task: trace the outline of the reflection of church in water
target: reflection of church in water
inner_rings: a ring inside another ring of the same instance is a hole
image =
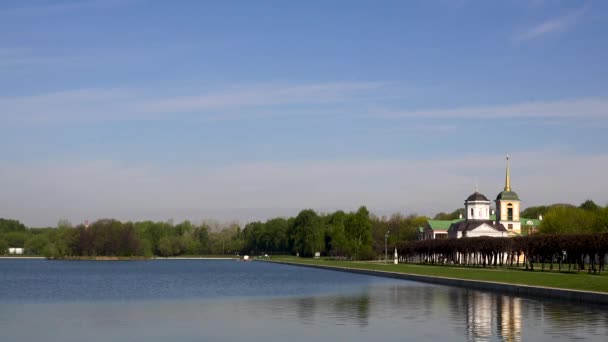
[[[426,226],[421,229],[421,239],[428,239],[455,238],[486,236],[495,237],[501,237],[525,235],[535,231],[543,218],[533,219],[520,217],[520,199],[517,193],[512,190],[511,186],[509,157],[507,154],[506,163],[505,183],[504,190],[497,195],[495,202],[496,212],[491,208],[491,201],[477,190],[464,201],[464,220],[461,213],[459,220],[427,220]]]
[[[485,341],[490,340],[492,336],[498,336],[501,341],[521,341],[522,329],[522,299],[517,297],[503,296],[495,294],[476,291],[465,291],[466,295],[462,304],[467,307],[464,312],[466,321],[466,332],[467,340],[472,341]]]
[[[282,299],[281,308],[293,308],[302,324],[313,325],[317,322],[328,322],[332,324],[357,326],[363,328],[378,320],[392,320],[402,326],[410,340],[434,340],[445,339],[446,335],[457,336],[460,341],[464,335],[466,341],[484,341],[497,340],[505,342],[522,341],[524,299],[516,297],[481,291],[447,287],[431,286],[419,283],[406,284],[387,287],[380,287],[358,293],[320,297],[306,297],[294,299]],[[421,329],[411,330],[428,324],[433,325],[439,321],[446,322],[447,326],[434,330]],[[385,338],[391,340],[390,335]]]

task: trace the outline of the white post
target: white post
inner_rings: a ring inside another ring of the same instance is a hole
[[[394,264],[398,264],[398,256],[397,249],[395,246],[394,259]]]

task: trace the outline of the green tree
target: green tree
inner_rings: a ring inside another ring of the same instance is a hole
[[[356,258],[363,259],[368,259],[373,257],[372,247],[371,226],[372,226],[370,221],[369,212],[364,205],[357,210],[357,212],[348,214],[345,224],[345,232],[351,246],[352,253]]]
[[[25,231],[11,231],[9,232],[4,234],[3,237],[6,241],[8,243],[9,247],[14,247],[23,248],[25,244],[25,242],[28,238],[29,234]]]
[[[326,248],[331,256],[349,256],[349,245],[345,231],[345,223],[347,215],[342,211],[337,211],[326,217],[326,224],[327,228],[326,235]]]
[[[529,218],[537,218],[541,215],[545,215],[550,208],[550,206],[532,206],[534,207],[529,207],[524,210],[520,212],[520,217]]]
[[[293,224],[294,244],[294,252],[307,257],[313,256],[317,252],[324,252],[324,227],[321,219],[314,210],[308,209],[300,212],[295,219]]]
[[[179,255],[184,250],[184,246],[183,241],[180,237],[174,236],[163,236],[160,240],[158,246],[159,251],[160,255],[166,257]]]
[[[599,230],[598,221],[598,217],[595,213],[579,208],[568,206],[554,206],[546,213],[540,227],[540,232],[552,234],[561,233],[591,233]]]
[[[265,229],[265,240],[267,240],[268,247],[268,251],[275,252],[283,252],[287,251],[287,220],[283,218],[274,218],[266,221],[264,225]]]
[[[434,220],[453,220],[458,219],[463,212],[464,212],[464,208],[458,208],[449,213],[442,212],[438,213],[434,216]]]
[[[27,254],[42,255],[45,247],[49,244],[49,240],[47,236],[42,234],[38,234],[29,237],[25,243],[25,250]]]
[[[27,227],[17,220],[8,219],[0,218],[0,234],[11,232],[25,232]]]
[[[6,254],[9,247],[8,243],[4,239],[0,237],[0,255],[2,255]]]
[[[602,208],[596,204],[596,203],[591,200],[586,200],[586,201],[582,203],[579,207],[581,209],[589,211],[596,212],[600,211]]]
[[[69,220],[65,219],[60,219],[57,224],[57,228],[61,229],[66,228],[73,228],[73,226],[71,222]]]

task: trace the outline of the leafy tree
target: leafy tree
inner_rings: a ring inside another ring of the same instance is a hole
[[[42,255],[44,249],[49,243],[48,236],[41,234],[36,234],[38,235],[33,235],[29,237],[25,243],[25,249],[26,253],[31,254]]]
[[[2,255],[6,254],[9,247],[8,243],[2,238],[0,238],[0,255]]]
[[[538,215],[546,215],[547,212],[553,208],[558,207],[568,207],[572,208],[576,207],[570,204],[563,204],[559,203],[557,204],[538,206],[529,207],[524,210],[520,213],[520,217],[531,218],[536,218],[540,216]]]
[[[369,212],[365,206],[361,206],[355,213],[348,214],[345,224],[345,228],[346,236],[350,243],[353,254],[356,258],[367,259],[372,257],[372,248],[371,225],[369,216]]]
[[[324,227],[321,219],[314,210],[308,209],[300,212],[295,219],[293,228],[294,238],[294,252],[298,253],[302,256],[313,256],[315,252],[324,252]]]
[[[453,220],[458,219],[463,212],[464,212],[464,208],[460,208],[456,209],[450,213],[441,212],[435,215],[434,218],[436,220]]]
[[[0,234],[2,234],[10,232],[25,232],[27,227],[17,220],[15,220],[0,218]]]
[[[579,207],[581,209],[594,212],[597,212],[602,209],[601,207],[591,200],[586,200],[586,201],[582,203]]]
[[[330,255],[335,256],[349,256],[349,244],[345,232],[345,223],[347,215],[342,211],[336,211],[336,212],[326,217],[326,227],[327,225],[325,244]]]
[[[3,234],[4,240],[8,243],[9,247],[14,247],[23,248],[28,237],[28,233],[26,231],[14,230],[7,233]]]
[[[550,206],[532,206],[534,207],[529,207],[524,210],[520,212],[520,217],[531,218],[536,218],[540,216],[541,215],[545,215],[550,208]]]
[[[190,237],[192,236],[195,229],[194,225],[189,221],[187,220],[182,222],[174,227],[174,231],[175,235],[180,236]]]
[[[540,227],[540,232],[549,234],[564,233],[587,233],[597,231],[599,230],[597,215],[592,212],[579,208],[568,206],[554,206],[546,213]]]
[[[73,226],[71,222],[69,220],[65,219],[60,219],[57,224],[57,228],[61,229],[66,228],[73,228]]]
[[[174,236],[163,236],[160,240],[158,246],[160,255],[166,257],[179,255],[185,249],[183,241],[180,237]]]
[[[270,247],[266,250],[274,252],[281,252],[287,250],[287,220],[283,218],[274,218],[265,222],[264,227],[265,235],[264,233],[264,238],[267,242],[268,247]]]

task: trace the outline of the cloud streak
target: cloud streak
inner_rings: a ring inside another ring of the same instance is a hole
[[[177,119],[188,120],[236,120],[285,116],[302,116],[319,115],[339,117],[387,119],[410,118],[445,118],[450,119],[473,118],[495,119],[508,118],[541,118],[570,119],[585,118],[602,120],[608,118],[608,98],[598,97],[479,106],[448,108],[425,108],[408,110],[394,107],[395,98],[390,95],[399,86],[378,82],[329,82],[312,84],[286,84],[235,86],[221,90],[201,91],[194,95],[181,95],[159,94],[153,90],[141,90],[129,88],[97,89],[84,89],[29,96],[0,97],[0,119],[9,122],[31,123],[53,121],[78,121],[155,120]],[[407,94],[398,99],[402,102],[407,98]]]
[[[22,6],[5,8],[6,9],[0,9],[0,17],[4,16],[19,17],[29,17],[45,15],[51,15],[59,13],[89,9],[97,9],[117,6],[133,2],[136,0],[85,0],[81,1],[60,2]]]
[[[511,104],[488,106],[478,106],[442,109],[427,109],[406,111],[392,110],[380,110],[368,114],[371,116],[389,118],[480,118],[490,119],[511,118],[608,118],[608,99],[600,98],[587,98],[585,99],[562,100],[556,101],[519,103]]]
[[[575,27],[584,15],[587,10],[587,7],[583,7],[564,16],[553,18],[542,22],[515,35],[512,39],[516,42],[524,42],[540,38],[547,35],[559,32],[564,32]]]
[[[79,121],[128,120],[156,120],[193,117],[206,119],[230,119],[235,116],[241,118],[251,115],[255,117],[262,115],[272,116],[287,115],[291,112],[307,112],[323,111],[333,104],[357,103],[368,97],[381,97],[380,91],[386,86],[382,83],[368,82],[335,82],[327,83],[296,85],[276,85],[236,86],[225,90],[202,92],[196,95],[160,95],[150,92],[128,89],[85,89],[30,96],[24,96],[0,98],[1,118],[6,120],[21,121],[72,120]]]

